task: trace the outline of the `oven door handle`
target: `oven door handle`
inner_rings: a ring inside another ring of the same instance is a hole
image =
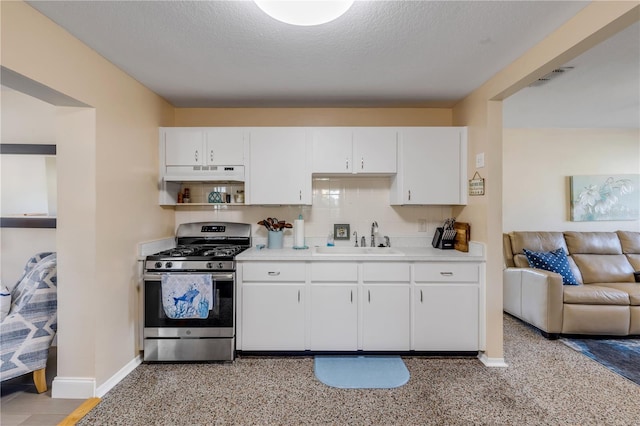
[[[208,274],[206,273],[146,273],[143,277],[144,281],[161,281],[161,277],[165,274],[172,275],[179,275],[202,274]],[[208,273],[212,278],[214,280],[233,280],[234,278],[233,273]]]

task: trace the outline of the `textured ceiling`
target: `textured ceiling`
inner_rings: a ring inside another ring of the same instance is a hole
[[[560,26],[585,6],[587,1],[359,1],[340,19],[320,26],[298,27],[278,22],[267,16],[251,1],[28,1],[33,6],[136,79],[178,107],[381,106],[452,106]]]

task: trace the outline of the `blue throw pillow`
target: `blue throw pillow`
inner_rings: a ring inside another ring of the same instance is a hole
[[[522,249],[531,267],[558,273],[563,276],[563,285],[578,285],[578,283],[570,268],[566,254],[562,247],[550,252],[536,252],[525,249]]]

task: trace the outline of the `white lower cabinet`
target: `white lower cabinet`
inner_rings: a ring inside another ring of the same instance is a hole
[[[477,351],[479,347],[478,332],[478,287],[473,285],[437,284],[415,285],[413,310],[414,314],[413,343],[413,349],[419,351]]]
[[[380,262],[379,263],[363,263],[362,322],[362,349],[366,351],[400,350],[405,351],[410,349],[410,263]]]
[[[243,285],[242,294],[242,350],[282,351],[286,350],[301,351],[305,349],[305,327],[304,284],[247,283]]]
[[[358,321],[358,290],[357,285],[349,284],[311,284],[310,349],[314,351],[357,351]]]
[[[457,263],[436,262],[432,263],[415,263],[414,268],[413,323],[413,349],[419,351],[477,351],[479,347],[479,317],[480,265],[476,263]]]
[[[387,284],[363,285],[362,331],[362,349],[366,351],[408,351],[410,347],[410,288],[407,284]]]
[[[410,351],[477,351],[480,347],[479,339],[481,264],[472,262],[363,262],[297,261],[265,262],[242,262],[239,286],[240,317],[238,322],[239,348],[245,351]]]

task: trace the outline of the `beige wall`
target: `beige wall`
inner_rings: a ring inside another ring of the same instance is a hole
[[[452,109],[440,108],[180,108],[175,110],[175,126],[182,126],[450,126],[452,121]]]
[[[486,167],[478,171],[486,180],[486,196],[472,197],[469,206],[453,211],[460,219],[471,223],[475,238],[487,244],[486,328],[487,344],[484,356],[489,359],[503,359],[502,310],[502,256],[501,252],[502,212],[502,127],[501,100],[525,87],[537,79],[640,19],[640,3],[620,1],[598,1],[590,4],[560,28],[497,74],[453,108],[453,125],[469,125],[469,177],[475,173],[474,162],[476,153],[484,152]]]
[[[59,285],[58,378],[77,377],[95,378],[98,387],[138,355],[135,336],[137,313],[136,249],[138,242],[173,235],[174,212],[157,206],[157,127],[173,125],[173,108],[161,99],[25,3],[2,1],[1,6],[2,66],[91,106],[87,109],[59,108],[57,117],[58,171],[58,223]]]
[[[558,231],[572,230],[579,231],[591,231],[640,230],[640,221],[570,222],[569,176],[576,175],[621,174],[640,174],[640,131],[636,129],[504,129],[503,148],[504,153],[503,172],[503,227],[505,232],[516,231],[537,231],[541,230]]]

